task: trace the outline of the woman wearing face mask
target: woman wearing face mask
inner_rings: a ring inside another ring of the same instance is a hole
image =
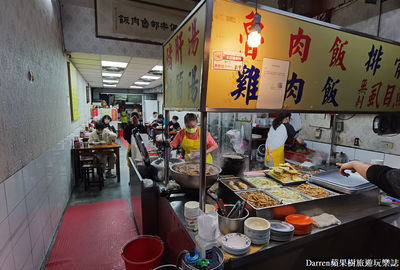
[[[180,143],[182,143],[182,147],[185,152],[185,158],[188,162],[199,158],[200,142],[200,127],[198,127],[198,121],[196,115],[192,113],[187,113],[184,118],[185,128],[179,131],[171,143],[172,148],[177,148]],[[208,131],[207,134],[207,151],[206,162],[212,164],[213,162],[212,157],[210,153],[215,151],[219,148],[217,144]]]

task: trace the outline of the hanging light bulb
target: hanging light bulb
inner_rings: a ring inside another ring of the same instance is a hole
[[[260,24],[261,20],[261,14],[260,16],[257,12],[257,0],[256,2],[256,12],[253,19],[253,25],[250,30],[250,33],[248,37],[248,45],[251,47],[258,47],[261,43],[261,28]]]

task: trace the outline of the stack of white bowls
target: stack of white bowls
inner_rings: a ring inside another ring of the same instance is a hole
[[[244,232],[246,236],[248,236],[253,244],[262,245],[270,241],[270,223],[265,219],[258,217],[251,217],[247,219],[246,219],[244,223]]]
[[[185,203],[184,208],[184,215],[186,223],[186,226],[188,229],[195,230],[197,229],[197,219],[200,213],[199,204],[199,202],[195,201],[189,201]]]

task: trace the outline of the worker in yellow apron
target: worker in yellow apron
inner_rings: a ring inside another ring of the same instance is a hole
[[[285,163],[284,150],[286,140],[290,137],[293,138],[295,137],[296,133],[293,127],[289,124],[291,115],[290,113],[281,113],[275,118],[269,131],[266,143],[265,166],[270,167],[275,167],[281,164]],[[300,143],[305,143],[299,138],[295,138]]]
[[[182,147],[185,152],[185,161],[199,161],[200,157],[200,135],[201,131],[198,125],[197,119],[196,115],[192,113],[185,114],[184,120],[186,128],[179,131],[171,143],[171,147],[177,148],[180,143],[182,144]],[[207,154],[206,158],[206,162],[212,164],[213,160],[210,153],[215,151],[218,149],[218,145],[212,137],[208,131],[207,133],[207,148],[206,152]]]
[[[127,112],[126,110],[122,110],[121,113],[120,120],[121,124],[121,128],[124,129],[125,129],[128,123]]]

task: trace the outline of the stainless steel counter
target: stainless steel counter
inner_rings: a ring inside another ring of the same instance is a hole
[[[310,235],[302,236],[295,236],[290,242],[278,242],[272,241],[265,247],[258,252],[233,259],[227,263],[226,269],[245,269],[253,264],[281,254],[297,248],[301,248],[308,243],[321,240],[328,237],[334,237],[347,230],[356,230],[366,224],[400,212],[400,205],[394,204],[390,206],[379,206],[377,198],[378,194],[378,190],[375,190],[355,195],[345,195],[323,200],[313,201],[297,204],[296,207],[297,213],[313,216],[318,215],[325,212],[336,216],[343,224],[320,229],[315,227]],[[169,202],[180,220],[184,226],[185,223],[183,211],[185,200]],[[193,240],[196,234],[192,231],[187,229],[186,230]]]

